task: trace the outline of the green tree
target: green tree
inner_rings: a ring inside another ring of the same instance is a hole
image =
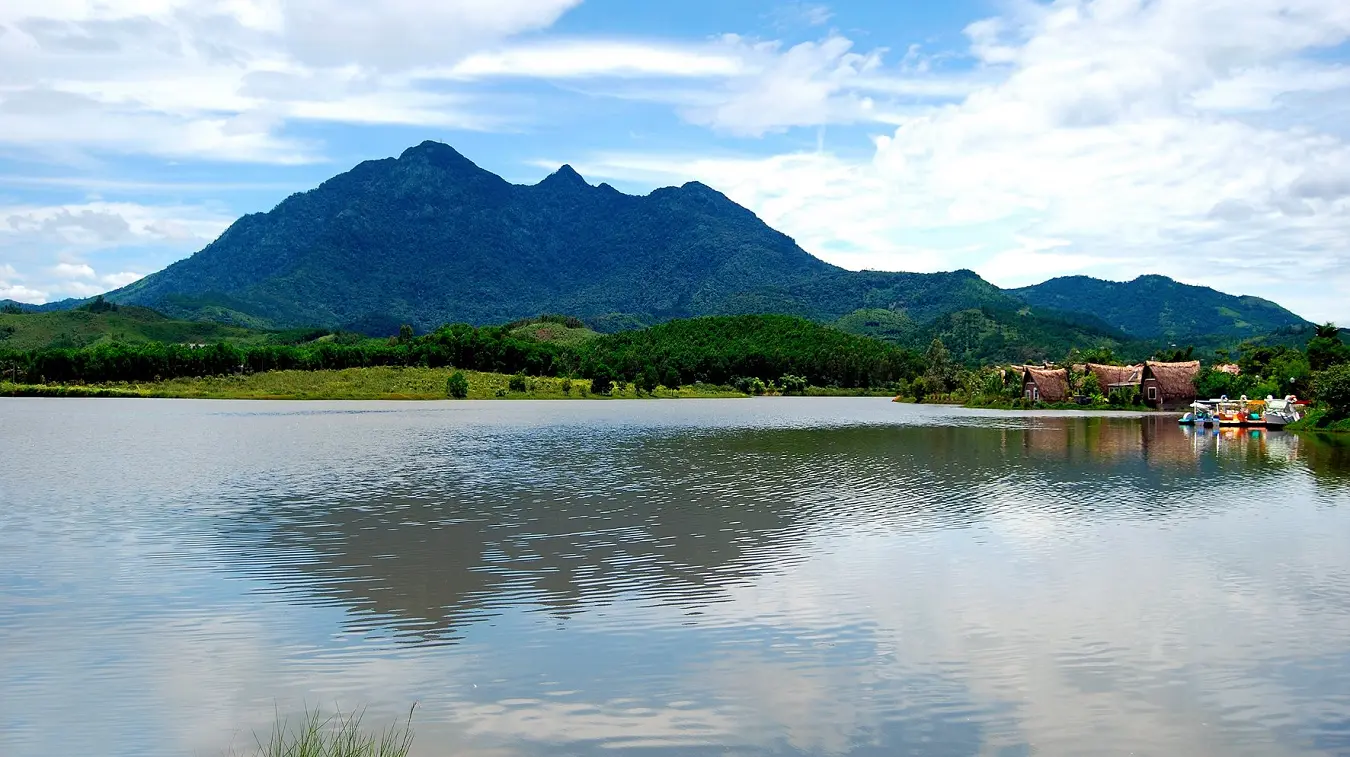
[[[1153,355],[1151,359],[1158,362],[1186,362],[1193,359],[1194,351],[1194,346],[1189,346],[1183,349],[1173,346],[1159,349]]]
[[[413,341],[414,335],[414,331],[412,326],[408,324],[404,324],[400,326],[397,341],[402,344],[407,344]]]
[[[1344,363],[1350,363],[1350,348],[1341,341],[1340,334],[1340,329],[1330,322],[1316,327],[1315,335],[1308,343],[1306,352],[1309,365],[1313,371],[1324,371],[1332,366]]]
[[[778,380],[784,395],[800,394],[805,394],[809,385],[807,379],[804,377],[791,374],[785,374]]]
[[[1098,400],[1102,397],[1102,388],[1096,374],[1088,370],[1080,380],[1078,388],[1078,393]]]
[[[457,399],[463,399],[467,397],[469,390],[469,383],[463,372],[457,371],[447,379],[446,389],[448,396]]]
[[[1325,405],[1334,417],[1341,418],[1350,416],[1350,364],[1340,364],[1315,374],[1313,380],[1313,390],[1318,401]]]
[[[607,364],[601,364],[594,369],[591,378],[591,392],[597,394],[608,395],[613,392],[615,381],[615,376],[613,371]]]
[[[1113,350],[1109,347],[1096,347],[1081,352],[1077,362],[1088,363],[1092,363],[1100,365],[1114,365],[1118,363],[1118,359]]]
[[[660,383],[660,381],[655,367],[649,363],[644,368],[638,377],[635,383],[638,389],[649,394],[653,393]]]
[[[952,359],[950,353],[940,338],[934,338],[923,356],[926,366],[925,375],[932,390],[940,393],[948,391],[954,387],[956,383],[957,366]]]
[[[570,376],[564,378],[561,383],[561,390],[565,396],[570,396],[573,385],[571,377]]]
[[[24,313],[23,309],[17,305],[12,303],[7,303],[2,307],[0,307],[0,313],[11,315],[20,315]]]

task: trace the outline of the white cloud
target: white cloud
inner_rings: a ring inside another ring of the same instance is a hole
[[[96,274],[93,268],[86,264],[61,263],[52,268],[52,274],[58,278],[63,279],[91,279],[95,278]]]
[[[105,285],[112,289],[124,287],[144,277],[144,274],[123,271],[102,276],[100,279]]]
[[[0,299],[7,299],[30,304],[41,304],[47,301],[48,294],[44,291],[33,289],[22,285],[10,284],[0,279]]]
[[[116,289],[144,276],[134,270],[154,270],[201,248],[220,234],[234,218],[213,208],[196,206],[157,206],[134,203],[97,201],[71,205],[0,207],[0,268],[0,287],[21,301],[39,302],[66,297],[84,297]],[[108,274],[99,259],[115,259]]]
[[[745,62],[731,51],[711,46],[692,47],[605,40],[567,40],[529,46],[519,46],[471,55],[440,75],[428,71],[427,76],[441,75],[450,78],[471,78],[505,76],[558,79],[605,76],[729,77],[744,71]]]
[[[421,89],[406,74],[412,68],[450,65],[477,50],[491,48],[511,35],[546,27],[581,0],[499,0],[495,2],[398,0],[376,6],[355,0],[220,0],[209,3],[174,0],[109,4],[75,1],[54,3],[23,0],[0,7],[0,143],[62,155],[72,149],[239,161],[298,163],[319,159],[318,145],[282,134],[291,119],[488,129],[493,119],[469,112],[462,98]]]
[[[970,80],[977,88],[961,101],[898,117],[895,132],[877,139],[870,161],[820,152],[763,158],[698,160],[689,155],[603,155],[585,169],[592,175],[621,177],[645,169],[647,177],[698,178],[719,187],[825,258],[851,266],[917,270],[971,266],[1001,283],[1023,283],[1072,271],[1127,280],[1147,271],[1274,299],[1311,318],[1350,320],[1341,292],[1350,286],[1350,130],[1336,115],[1350,109],[1350,82],[1342,66],[1312,53],[1350,38],[1350,5],[1336,0],[1304,0],[1300,3],[1199,0],[1064,0],[1052,4],[1019,6],[1020,14],[969,25],[972,52],[986,68]],[[747,133],[772,130],[772,124],[823,123],[847,115],[851,87],[833,88],[837,74],[801,91],[787,86],[832,57],[827,45],[805,51],[814,63],[795,71],[783,55],[783,80],[701,112],[701,122]],[[1058,248],[1027,252],[1021,239],[1063,240]],[[864,60],[848,66],[865,74],[871,65]]]
[[[758,136],[790,127],[869,120],[875,105],[871,99],[857,93],[852,86],[862,77],[875,74],[882,64],[881,50],[864,54],[853,52],[853,42],[841,36],[830,36],[820,42],[805,42],[784,50],[777,42],[753,43],[733,35],[725,38],[724,44],[757,63],[755,75],[729,80],[724,91],[713,96],[713,102],[685,109],[685,116],[692,122],[736,135]]]

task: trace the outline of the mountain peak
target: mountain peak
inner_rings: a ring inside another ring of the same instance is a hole
[[[580,174],[572,167],[568,164],[564,164],[554,172],[540,182],[538,186],[570,186],[582,188],[590,188],[590,186]]]
[[[478,170],[483,170],[448,144],[428,140],[403,151],[398,160],[402,163],[422,163],[442,168],[472,168]]]

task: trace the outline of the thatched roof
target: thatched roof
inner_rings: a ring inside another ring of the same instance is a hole
[[[1039,392],[1040,400],[1047,402],[1062,402],[1067,400],[1070,394],[1068,375],[1067,369],[1060,369],[1038,368],[1027,365],[1024,369],[1023,383],[1024,387],[1028,380],[1033,380]]]
[[[1160,389],[1161,399],[1190,399],[1196,396],[1194,381],[1200,370],[1200,361],[1176,363],[1167,363],[1148,361],[1145,365],[1143,379],[1155,378]]]
[[[1141,380],[1142,366],[1137,365],[1131,366],[1120,366],[1096,364],[1088,363],[1086,369],[1096,376],[1100,387],[1104,392],[1114,385],[1129,384],[1138,385]]]

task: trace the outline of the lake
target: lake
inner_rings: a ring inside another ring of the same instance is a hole
[[[247,754],[275,718],[313,707],[364,708],[367,725],[386,726],[416,703],[414,754],[428,757],[798,755],[1350,755],[1350,447],[1278,433],[1185,431],[1173,417],[986,412],[858,399],[767,398],[604,402],[276,403],[152,400],[0,399],[0,753],[6,756]]]

